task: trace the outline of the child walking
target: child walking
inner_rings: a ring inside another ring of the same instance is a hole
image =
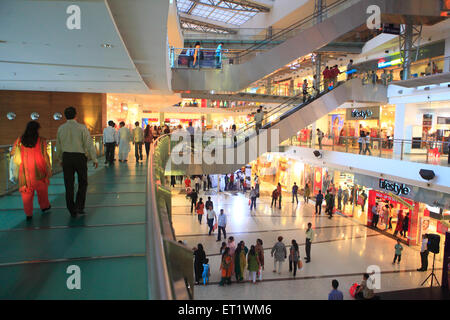
[[[403,248],[404,247],[400,244],[400,240],[398,238],[397,243],[394,248],[395,248],[395,254],[394,259],[392,264],[396,264],[395,263],[398,257],[398,261],[397,263],[399,264],[401,260],[401,255]]]
[[[203,265],[203,271],[202,275],[203,279],[203,284],[206,285],[209,281],[210,272],[209,259],[206,259],[204,264]]]

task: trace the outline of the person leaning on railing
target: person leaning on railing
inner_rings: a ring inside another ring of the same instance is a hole
[[[24,133],[21,137],[17,139],[13,146],[11,153],[10,171],[12,180],[18,180],[20,191],[27,220],[31,220],[33,215],[33,204],[34,192],[37,192],[39,206],[43,212],[48,211],[51,207],[48,197],[48,188],[49,182],[52,172],[50,161],[47,151],[47,144],[45,140],[39,136],[40,123],[31,120],[27,125]]]

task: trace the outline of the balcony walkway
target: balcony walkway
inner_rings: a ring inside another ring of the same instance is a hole
[[[53,208],[44,215],[39,209],[36,196],[34,215],[32,221],[26,221],[19,191],[0,199],[0,299],[147,299],[145,244],[145,194],[147,165],[145,160],[140,165],[136,164],[130,153],[129,164],[115,162],[114,167],[105,167],[101,158],[98,170],[89,165],[89,184],[85,210],[88,215],[75,219],[71,218],[65,206],[65,191],[62,172],[52,177],[49,189],[49,198]],[[81,271],[81,290],[68,290],[66,283],[70,275],[65,272],[70,265],[78,265]]]

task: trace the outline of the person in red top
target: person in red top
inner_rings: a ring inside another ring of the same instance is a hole
[[[339,69],[338,70],[338,65],[335,65],[330,71],[332,80],[333,82],[333,88],[337,86],[337,78],[340,73],[341,73]]]
[[[277,189],[279,204],[279,209],[281,209],[281,205],[282,193],[281,184],[279,183],[278,182]]]
[[[230,183],[229,190],[233,190],[234,184],[234,174],[233,172],[230,176]]]
[[[11,152],[11,157],[14,164],[12,168],[12,176],[18,180],[20,194],[21,192],[25,212],[27,220],[31,220],[33,215],[33,204],[34,192],[37,192],[39,206],[43,212],[48,211],[51,207],[48,197],[48,191],[49,179],[52,174],[50,160],[47,151],[47,144],[45,140],[39,136],[40,123],[31,120],[27,125],[24,134],[19,138],[16,141]]]
[[[198,216],[199,225],[200,224],[201,224],[203,213],[204,215],[204,204],[202,200],[202,198],[200,198],[198,203],[196,205],[196,212]]]
[[[330,70],[328,66],[326,66],[324,71],[323,72],[323,76],[324,86],[325,90],[328,90],[329,85],[331,76]]]
[[[191,188],[191,181],[189,177],[190,176],[187,176],[184,182],[185,184],[185,186],[186,190]]]

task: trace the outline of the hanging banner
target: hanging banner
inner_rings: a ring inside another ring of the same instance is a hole
[[[319,190],[321,190],[322,186],[322,168],[315,167],[314,170],[314,195],[318,194]]]

